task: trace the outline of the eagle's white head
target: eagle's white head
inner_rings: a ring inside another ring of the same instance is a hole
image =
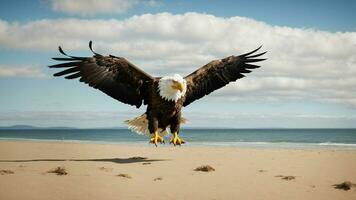
[[[161,97],[169,101],[173,101],[177,102],[179,99],[185,95],[187,87],[186,81],[184,78],[177,74],[172,75],[174,76],[165,76],[160,79],[158,85],[158,90]]]

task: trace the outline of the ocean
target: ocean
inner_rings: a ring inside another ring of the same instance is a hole
[[[321,148],[356,149],[356,129],[181,129],[181,136],[186,142],[186,146],[208,146],[231,147],[276,148],[296,148],[300,149],[309,148]],[[148,137],[136,134],[126,129],[39,129],[17,130],[8,129],[10,130],[0,130],[0,140],[25,140],[48,141],[78,142],[89,143],[118,143],[148,145]],[[170,135],[165,140],[168,144]]]

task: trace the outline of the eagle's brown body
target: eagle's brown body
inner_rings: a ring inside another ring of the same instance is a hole
[[[181,111],[185,98],[184,96],[176,102],[172,101],[168,101],[164,99],[159,95],[158,88],[158,80],[160,79],[155,79],[152,85],[150,90],[152,91],[149,95],[147,105],[147,111],[146,111],[148,122],[148,127],[150,132],[152,133],[160,127],[164,131],[169,125],[172,132],[179,132],[180,125]]]
[[[251,64],[252,63],[261,61],[266,59],[257,58],[265,53],[254,54],[259,48],[251,52],[238,56],[232,56],[219,60],[214,60],[195,71],[184,78],[184,83],[186,83],[186,89],[184,95],[176,101],[164,99],[159,92],[158,88],[160,78],[155,78],[146,73],[122,57],[108,56],[103,56],[92,51],[91,42],[88,44],[94,55],[93,57],[77,57],[66,55],[59,46],[60,52],[68,57],[64,58],[53,58],[54,60],[65,61],[70,61],[65,63],[49,66],[52,68],[68,68],[63,71],[54,74],[54,76],[60,76],[65,75],[65,79],[71,79],[80,78],[80,80],[116,99],[121,102],[139,107],[143,104],[147,105],[146,113],[148,122],[148,129],[151,134],[157,132],[158,128],[165,130],[169,125],[172,133],[179,134],[181,116],[181,109],[196,100],[240,78],[244,77],[243,73],[251,73],[250,69],[258,68],[259,66]],[[158,143],[156,138],[155,143]]]

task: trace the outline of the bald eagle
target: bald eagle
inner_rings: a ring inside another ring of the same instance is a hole
[[[59,52],[67,57],[52,58],[57,61],[66,61],[59,64],[48,66],[51,68],[66,68],[53,76],[65,76],[66,79],[73,79],[80,78],[79,81],[87,84],[92,87],[100,90],[120,102],[134,106],[138,108],[143,104],[147,106],[146,112],[142,115],[126,122],[131,130],[141,134],[146,134],[150,135],[150,143],[157,145],[159,143],[164,143],[163,137],[167,132],[168,127],[173,135],[169,143],[176,145],[184,144],[184,140],[179,137],[180,124],[186,121],[181,115],[182,108],[220,88],[243,77],[245,73],[250,73],[252,69],[261,67],[252,63],[266,60],[258,57],[264,55],[266,52],[255,54],[261,47],[247,53],[237,56],[230,56],[223,59],[212,61],[190,74],[184,77],[177,74],[161,77],[154,77],[148,74],[124,58],[111,55],[105,56],[96,53],[92,48],[92,43],[90,40],[89,47],[94,55],[91,57],[81,57],[71,56],[65,53],[59,45]]]

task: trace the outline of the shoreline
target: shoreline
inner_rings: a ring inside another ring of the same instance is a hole
[[[312,150],[345,150],[356,151],[356,144],[336,143],[323,142],[321,143],[308,143],[274,142],[188,142],[180,147],[205,147],[228,148],[236,148],[259,149],[279,149]],[[135,141],[115,142],[92,140],[69,140],[65,139],[61,140],[53,139],[41,139],[19,138],[1,138],[0,136],[0,141],[27,142],[39,142],[44,143],[48,142],[53,143],[63,143],[86,144],[108,144],[117,145],[140,146],[146,146],[148,147],[153,145],[145,141]],[[164,147],[171,146],[170,144],[160,144],[159,147]]]
[[[168,145],[162,147],[115,144],[98,144],[59,142],[7,141],[1,140],[0,145],[0,169],[4,174],[0,175],[0,199],[14,200],[19,199],[53,200],[66,199],[86,199],[90,200],[99,199],[163,199],[256,199],[273,200],[286,199],[297,200],[302,199],[319,200],[337,199],[343,200],[356,198],[356,189],[347,191],[335,189],[333,185],[348,181],[356,183],[356,175],[353,171],[356,167],[356,151],[341,150],[303,149],[278,149],[230,148],[186,146],[181,148]],[[209,165],[216,171],[206,172],[200,172],[193,169],[203,165]],[[59,167],[64,168],[68,174],[61,176],[48,172]]]

